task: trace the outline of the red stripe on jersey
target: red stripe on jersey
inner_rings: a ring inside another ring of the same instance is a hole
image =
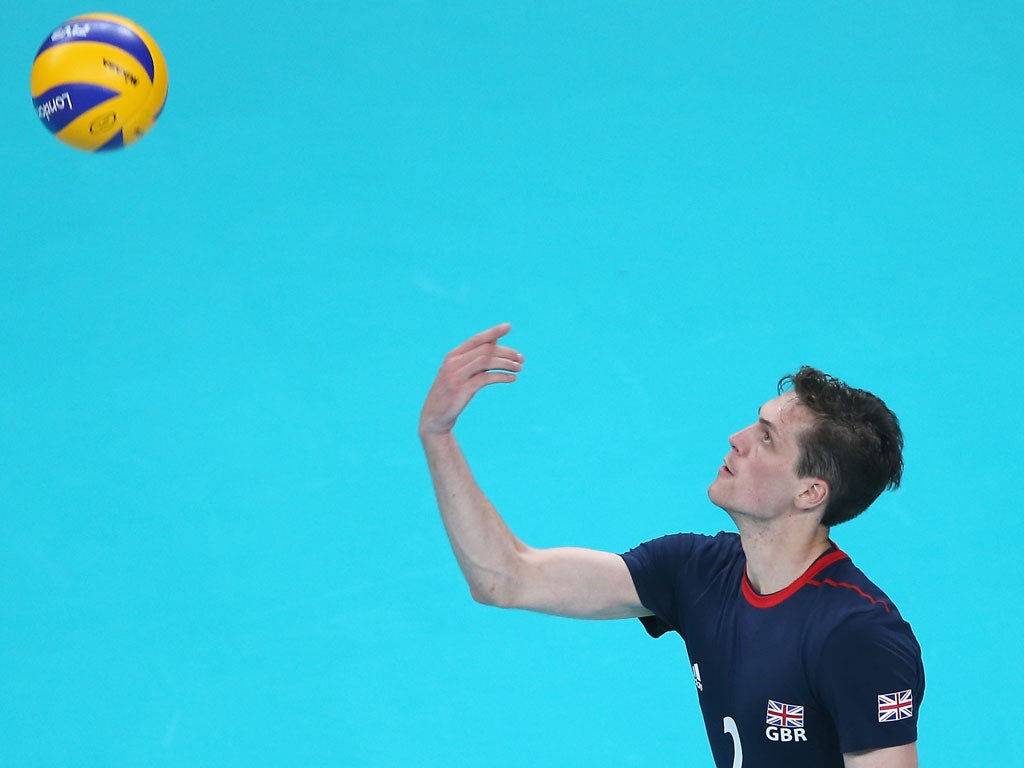
[[[847,554],[836,548],[820,557],[794,582],[782,590],[766,595],[760,595],[751,587],[745,568],[743,575],[741,587],[742,593],[750,605],[756,608],[768,608],[775,607],[807,585],[822,587],[822,582],[814,581],[814,577],[824,569],[835,562],[848,558]]]
[[[809,584],[819,587],[825,585],[834,587],[851,589],[872,603],[881,605],[888,614],[891,610],[885,601],[878,600],[872,597],[855,585],[835,581],[831,579],[824,579],[822,582],[810,581]]]

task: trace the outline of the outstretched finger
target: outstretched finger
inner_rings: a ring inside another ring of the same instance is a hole
[[[506,360],[521,363],[525,360],[524,356],[517,350],[511,347],[496,345],[493,352],[493,357],[500,360]]]
[[[492,327],[484,331],[479,332],[458,346],[449,353],[450,356],[459,356],[485,345],[496,344],[497,340],[508,334],[511,329],[511,324],[506,322]]]
[[[450,354],[445,364],[458,375],[467,380],[482,374],[493,372],[505,372],[518,373],[523,367],[523,355],[510,348],[486,345],[465,351],[462,355]]]
[[[505,356],[497,355],[482,355],[469,360],[462,370],[463,375],[470,378],[484,374],[518,374],[522,369],[522,355],[510,356]]]

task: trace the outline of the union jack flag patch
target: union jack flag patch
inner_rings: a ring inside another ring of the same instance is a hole
[[[878,722],[891,722],[913,717],[913,700],[912,689],[903,691],[878,695]]]
[[[804,728],[804,706],[787,704],[772,700],[768,700],[766,720],[767,725],[791,728]]]

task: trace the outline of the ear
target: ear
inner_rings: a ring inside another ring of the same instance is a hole
[[[796,498],[796,506],[802,510],[823,512],[829,493],[828,483],[820,478],[802,478],[800,490]]]

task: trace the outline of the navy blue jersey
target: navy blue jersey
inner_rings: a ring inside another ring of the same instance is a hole
[[[916,741],[918,712],[925,688],[920,648],[910,628],[889,599],[836,547],[822,555],[796,582],[780,592],[762,597],[747,582],[745,557],[737,533],[719,533],[716,537],[682,533],[650,541],[624,554],[642,604],[655,615],[641,620],[654,638],[673,630],[684,639],[715,763],[720,768],[827,768],[843,766],[842,753],[902,745]]]

